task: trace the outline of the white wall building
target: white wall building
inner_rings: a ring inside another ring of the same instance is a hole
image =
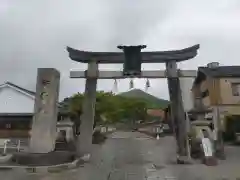
[[[36,93],[28,90],[9,82],[3,83],[5,84],[0,85],[0,121],[2,121],[1,126],[2,129],[12,129],[13,124],[17,121],[18,123],[21,122],[25,121],[29,122],[29,123],[31,127],[31,123],[34,112],[35,96]],[[62,130],[66,131],[67,140],[73,139],[73,129],[72,131],[73,124],[68,118],[68,121],[64,120],[57,123],[56,134]],[[60,107],[59,103],[58,106]],[[13,129],[16,130],[18,129]]]
[[[34,111],[34,105],[35,93],[33,92],[20,87],[12,83],[8,82],[4,83],[5,84],[0,85],[0,113],[12,114],[12,113],[16,114],[27,113],[33,113]]]

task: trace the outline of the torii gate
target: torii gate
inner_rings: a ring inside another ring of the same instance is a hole
[[[141,49],[145,48],[145,45],[135,46],[118,46],[119,49],[123,49],[124,52],[96,52],[82,51],[67,47],[67,51],[69,52],[69,56],[72,60],[83,63],[88,63],[88,69],[85,71],[70,71],[70,78],[86,78],[85,92],[85,96],[83,104],[83,112],[81,118],[80,135],[78,139],[77,150],[79,156],[85,155],[91,153],[92,138],[95,109],[97,79],[113,79],[136,78],[167,78],[171,104],[172,118],[178,149],[178,161],[184,161],[188,154],[186,146],[187,138],[185,116],[182,99],[180,86],[179,77],[196,77],[196,70],[181,70],[177,69],[177,62],[191,59],[195,57],[200,46],[198,44],[191,47],[180,50],[166,51],[141,52]],[[141,71],[141,63],[166,63],[166,70],[148,71]],[[98,66],[99,63],[106,64],[113,64],[115,63],[124,64],[124,71],[99,71]]]

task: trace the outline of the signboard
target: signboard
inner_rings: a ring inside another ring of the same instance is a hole
[[[210,138],[202,138],[202,144],[205,157],[212,157],[213,155],[212,145],[210,140],[208,139]]]

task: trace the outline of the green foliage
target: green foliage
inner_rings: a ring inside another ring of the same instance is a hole
[[[132,98],[117,96],[112,93],[108,92],[99,91],[96,95],[96,105],[95,118],[95,122],[94,126],[97,124],[111,124],[119,122],[123,120],[124,119],[129,121],[127,122],[130,122],[138,120],[145,120],[147,116],[146,110],[147,110],[146,106],[147,107],[145,102],[136,98]],[[65,98],[61,103],[62,107],[61,111],[66,113],[69,114],[75,123],[79,123],[79,118],[82,112],[82,104],[84,99],[84,95],[80,93],[78,93],[68,98]]]

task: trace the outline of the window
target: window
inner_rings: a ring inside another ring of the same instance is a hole
[[[9,129],[11,128],[11,124],[6,124],[6,128]]]
[[[204,98],[208,96],[209,96],[209,92],[210,91],[206,90],[205,91],[201,93],[201,97]]]
[[[240,95],[239,91],[240,85],[239,83],[232,83],[231,87],[232,85],[232,95],[235,96],[239,96]]]

